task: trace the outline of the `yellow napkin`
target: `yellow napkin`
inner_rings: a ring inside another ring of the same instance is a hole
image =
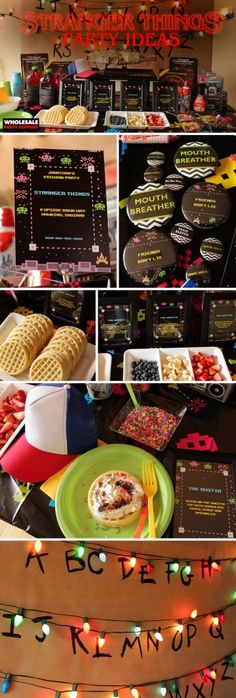
[[[50,499],[55,500],[56,496],[56,493],[62,478],[67,469],[70,467],[71,463],[69,463],[63,468],[54,475],[49,478],[42,484],[40,488]],[[102,441],[98,440],[97,444],[99,447],[102,446],[107,445]],[[74,458],[73,460],[70,462],[73,462]]]

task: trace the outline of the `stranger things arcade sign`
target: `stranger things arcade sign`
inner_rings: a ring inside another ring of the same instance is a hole
[[[32,149],[14,149],[15,198],[16,246],[16,267],[27,270],[33,269],[57,271],[59,264],[62,269],[68,268],[79,273],[110,273],[109,247],[104,164],[103,151]]]

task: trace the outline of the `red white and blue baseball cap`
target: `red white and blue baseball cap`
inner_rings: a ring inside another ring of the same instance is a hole
[[[15,478],[24,482],[34,483],[43,481],[57,472],[71,462],[79,455],[97,446],[97,429],[93,409],[87,403],[83,395],[75,388],[67,384],[58,386],[47,384],[33,387],[27,394],[25,409],[25,433],[16,440],[4,454],[1,459],[1,467]]]

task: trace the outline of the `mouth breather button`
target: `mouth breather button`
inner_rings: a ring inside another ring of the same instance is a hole
[[[147,183],[136,188],[129,197],[126,210],[129,217],[133,224],[147,230],[165,225],[173,216],[175,211],[175,201],[172,192],[163,185],[154,183]]]
[[[225,222],[229,218],[231,210],[231,201],[228,192],[221,186],[204,182],[200,182],[193,185],[185,191],[182,200],[182,211],[186,220],[196,227],[203,229],[209,229],[218,227]]]
[[[177,261],[177,256],[175,247],[169,236],[158,230],[143,231],[138,229],[137,232],[127,243],[123,254],[123,260],[126,271],[132,279],[139,283],[149,286],[158,281],[160,283],[165,280],[175,269]]]
[[[198,179],[212,175],[216,170],[218,163],[218,156],[212,146],[206,143],[198,142],[190,142],[180,146],[180,147],[176,152],[174,159],[176,170],[186,177],[194,179]]]

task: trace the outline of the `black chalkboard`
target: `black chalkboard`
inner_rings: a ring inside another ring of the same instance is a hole
[[[15,192],[16,256],[16,267],[24,269],[45,269],[55,271],[60,266],[81,273],[110,272],[109,251],[104,162],[103,151],[59,150],[52,150],[46,149],[14,149]]]

